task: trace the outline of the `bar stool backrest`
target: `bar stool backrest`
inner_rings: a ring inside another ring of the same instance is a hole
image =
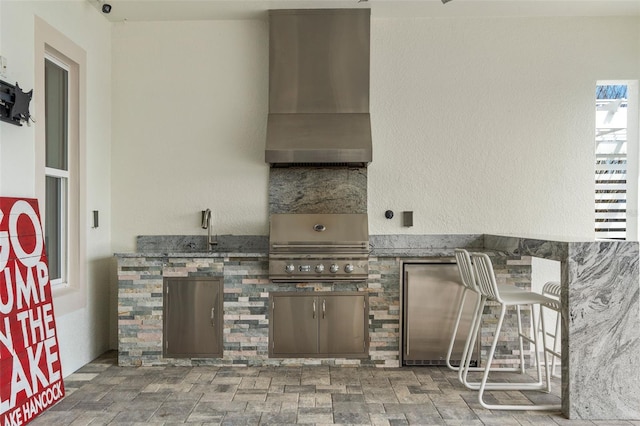
[[[477,283],[480,293],[490,299],[501,301],[491,259],[486,253],[474,253],[471,255]]]
[[[560,282],[554,281],[550,281],[545,283],[542,289],[542,294],[550,298],[552,301],[542,304],[545,306],[559,313],[561,310],[560,297],[561,287]]]
[[[454,252],[458,268],[463,285],[470,290],[479,293],[479,289],[477,287],[476,281],[470,256],[467,250],[461,249],[455,249]]]
[[[556,281],[550,281],[545,283],[543,287],[542,292],[543,295],[552,296],[559,298],[560,298],[560,294],[561,288],[560,283]]]

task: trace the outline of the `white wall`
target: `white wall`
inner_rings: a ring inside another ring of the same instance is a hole
[[[64,34],[87,52],[87,117],[86,152],[87,178],[85,183],[87,206],[87,219],[92,210],[100,210],[100,228],[87,230],[86,257],[88,264],[86,302],[84,308],[62,315],[56,314],[56,319],[63,374],[68,375],[109,348],[109,266],[112,256],[111,243],[110,207],[111,73],[111,25],[86,0],[52,1],[0,0],[0,54],[8,58],[9,70],[7,79],[11,82],[18,81],[22,87],[29,90],[34,87],[34,17],[38,16]],[[35,129],[39,118],[34,115],[35,125],[19,127],[0,122],[0,196],[35,197],[35,181],[42,171],[35,170]],[[54,291],[54,311],[59,296]],[[32,103],[30,112],[35,113]]]
[[[370,225],[373,233],[497,233],[540,234],[593,239],[594,101],[596,80],[605,76],[639,79],[640,46],[637,40],[640,24],[638,19],[598,18],[480,18],[476,19],[454,19],[376,20],[373,25],[372,56],[372,114],[374,145],[374,161],[370,167],[369,192]],[[414,211],[414,228],[401,230],[400,222],[386,221],[382,213],[387,209]]]
[[[639,18],[487,18],[391,19],[373,18],[372,23],[371,66],[371,106],[374,158],[369,168],[369,217],[371,233],[512,233],[593,238],[594,91],[597,79],[640,79]],[[113,195],[114,251],[134,250],[136,234],[200,234],[198,210],[212,207],[217,232],[225,234],[267,234],[267,167],[263,162],[268,86],[267,24],[262,21],[119,23],[114,28],[114,92]],[[383,218],[386,209],[415,211],[413,228],[402,228],[399,213],[393,221]]]
[[[220,234],[267,234],[268,167],[264,162],[264,143],[266,130],[268,83],[268,35],[266,21],[237,21],[160,22],[115,24],[113,39],[113,203],[114,251],[134,250],[136,235],[170,234],[207,235],[200,227],[200,211],[211,207],[214,232]]]
[[[628,18],[446,19],[377,19],[372,20],[371,101],[375,159],[369,170],[370,233],[444,233],[497,232],[571,235],[592,238],[593,90],[597,79],[640,79],[640,20]],[[0,0],[0,54],[9,59],[8,79],[30,90],[34,81],[34,15],[39,16],[87,50],[87,211],[100,210],[100,228],[87,230],[88,287],[86,308],[56,317],[65,376],[109,347],[109,288],[111,252],[134,249],[135,234],[199,234],[199,210],[212,207],[218,233],[267,234],[267,169],[263,157],[267,107],[268,35],[265,21],[174,22],[110,24],[85,0],[63,1]],[[0,196],[35,196],[34,125],[20,127],[0,123]],[[415,210],[415,227],[402,229],[399,221],[382,219],[384,210]]]

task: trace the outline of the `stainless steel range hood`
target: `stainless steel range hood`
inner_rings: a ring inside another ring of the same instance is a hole
[[[372,147],[369,111],[369,63],[370,9],[303,9],[299,10],[270,10],[269,87],[269,111],[265,160],[274,167],[297,165],[318,166],[329,165],[366,166],[372,159]]]

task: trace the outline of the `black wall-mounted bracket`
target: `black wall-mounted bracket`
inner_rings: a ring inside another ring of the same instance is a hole
[[[21,122],[30,120],[29,105],[34,91],[24,92],[22,90],[16,81],[15,86],[4,81],[0,80],[0,121],[4,121],[18,126],[22,126]]]

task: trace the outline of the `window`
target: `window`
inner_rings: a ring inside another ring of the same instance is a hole
[[[637,167],[638,163],[637,132],[633,129],[637,127],[637,119],[633,119],[637,111],[637,85],[632,82],[617,82],[600,82],[596,87],[595,166],[595,239],[636,239],[637,230]]]
[[[596,193],[595,202],[595,230],[597,239],[626,239],[627,195],[627,125],[628,89],[626,85],[597,85],[596,90],[596,143],[595,147],[596,159],[595,182]]]
[[[69,92],[68,87],[69,69],[67,65],[50,55],[46,55],[45,60],[45,159],[45,243],[47,251],[50,280],[53,286],[68,285],[67,274],[68,267],[67,260],[68,234],[69,226],[67,213],[69,201],[68,192],[70,175],[68,153],[68,138]]]
[[[60,315],[80,308],[86,304],[86,283],[85,236],[86,230],[84,184],[85,120],[84,116],[86,54],[79,46],[39,18],[35,18],[35,72],[34,95],[36,130],[36,171],[39,176],[36,180],[36,191],[39,201],[44,230],[50,278],[56,307],[56,314]]]

